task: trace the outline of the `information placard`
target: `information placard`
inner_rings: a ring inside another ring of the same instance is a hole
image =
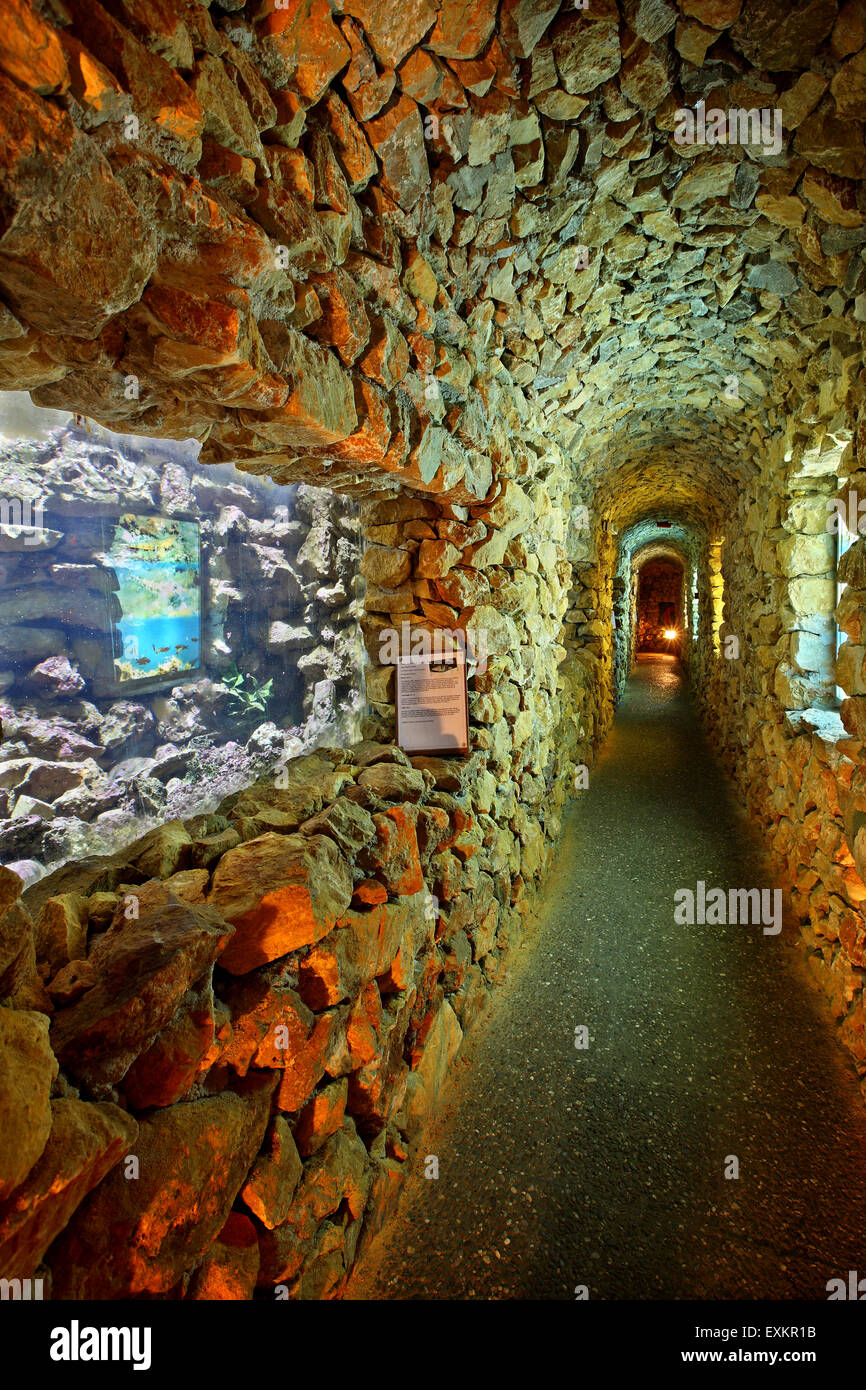
[[[396,669],[396,697],[397,743],[405,752],[465,754],[469,752],[468,727],[468,701],[465,653],[461,650],[445,653],[409,655],[399,658]]]

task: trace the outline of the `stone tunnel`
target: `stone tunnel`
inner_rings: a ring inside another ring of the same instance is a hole
[[[866,523],[858,489],[866,484],[866,6],[854,0],[5,0],[0,58],[0,391],[0,1277],[53,1301],[452,1298],[822,1298],[857,1265],[857,1224],[842,1230],[833,1205],[866,1199]],[[432,706],[413,735],[408,667],[445,634],[443,667],[467,682],[446,738]]]

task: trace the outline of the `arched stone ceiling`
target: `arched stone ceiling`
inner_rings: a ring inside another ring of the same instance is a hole
[[[688,557],[674,545],[656,544],[649,543],[632,553],[633,570],[638,571],[653,560],[665,560],[684,570],[688,563]]]
[[[600,473],[596,501],[601,512],[621,531],[650,514],[655,518],[702,524],[707,527],[718,527],[735,497],[739,476],[729,464],[727,470],[712,451],[711,444],[703,448],[678,449],[668,443],[642,450],[611,454],[604,472]]]
[[[585,9],[561,0],[166,0],[159,7],[121,0],[7,0],[18,22],[0,61],[0,293],[4,299],[0,386],[29,386],[39,404],[77,408],[117,429],[201,438],[205,460],[229,459],[286,481],[302,477],[348,485],[365,471],[416,487],[482,496],[521,433],[544,433],[571,457],[577,475],[621,526],[657,505],[697,518],[720,517],[754,465],[755,451],[793,409],[809,417],[843,400],[861,360],[866,283],[866,17],[860,0],[590,0]],[[767,111],[766,141],[755,129],[717,144],[678,142],[683,109]]]

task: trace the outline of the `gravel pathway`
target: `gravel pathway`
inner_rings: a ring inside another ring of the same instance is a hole
[[[675,663],[661,657],[640,662],[586,790],[573,803],[541,920],[517,952],[509,981],[468,1047],[423,1150],[440,1158],[439,1180],[425,1180],[421,1153],[397,1218],[377,1239],[345,1295],[355,1299],[574,1299],[577,1285],[602,1299],[744,1298],[827,1298],[827,1280],[857,1268],[866,1277],[866,1238],[860,1234],[866,1202],[866,1113],[855,1076],[836,1044],[824,1001],[807,983],[794,928],[788,922],[780,936],[763,935],[761,925],[689,926],[673,922],[676,888],[771,886],[755,836],[707,749]],[[575,1048],[575,1027],[589,1026],[589,1048]],[[739,1178],[725,1178],[729,1155],[739,1159]]]

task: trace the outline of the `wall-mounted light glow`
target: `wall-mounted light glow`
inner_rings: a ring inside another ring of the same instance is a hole
[[[670,641],[676,639],[678,635],[677,629],[672,628],[664,629],[664,638]]]

